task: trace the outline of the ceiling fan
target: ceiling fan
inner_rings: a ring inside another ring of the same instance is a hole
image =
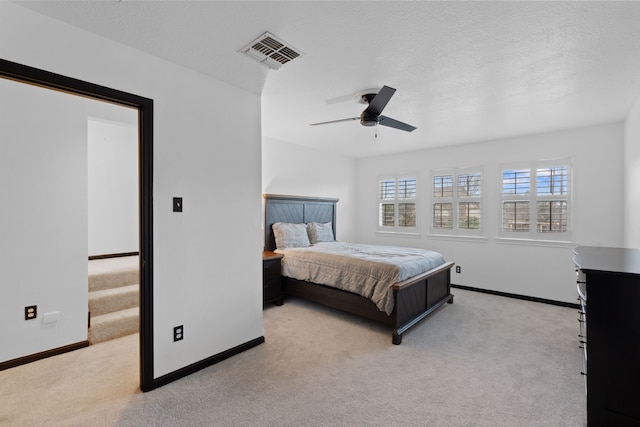
[[[369,105],[368,106],[359,117],[348,118],[309,124],[312,126],[328,124],[356,120],[360,120],[361,125],[366,126],[372,126],[381,125],[409,132],[414,131],[416,127],[380,114],[381,113],[397,89],[386,86],[383,86],[378,93],[361,93],[359,102]]]

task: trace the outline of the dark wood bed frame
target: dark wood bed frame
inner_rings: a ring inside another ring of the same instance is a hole
[[[400,345],[404,333],[445,303],[453,303],[453,296],[450,291],[450,271],[454,263],[448,262],[431,270],[393,285],[394,303],[393,312],[389,315],[382,311],[369,299],[343,290],[309,282],[283,277],[282,283],[285,294],[302,298],[334,308],[380,322],[392,327],[392,344]],[[277,222],[298,223],[320,222],[321,223],[332,222],[334,235],[336,230],[336,204],[339,199],[275,195],[265,194],[265,250],[275,250],[275,240],[271,225]]]

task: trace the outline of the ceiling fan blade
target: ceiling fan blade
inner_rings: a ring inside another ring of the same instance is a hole
[[[379,118],[378,124],[410,132],[416,129],[416,127],[400,121],[381,115]]]
[[[377,115],[381,114],[383,110],[395,92],[396,89],[387,86],[383,86],[376,96],[372,99],[367,110]]]
[[[310,126],[322,125],[327,124],[342,122],[357,120],[360,120],[360,117],[355,117],[353,118],[340,119],[336,120],[323,122],[315,123],[310,124]]]
[[[345,95],[327,99],[324,102],[329,105],[339,103],[350,101],[354,100],[354,96],[351,94],[347,94],[349,95]]]

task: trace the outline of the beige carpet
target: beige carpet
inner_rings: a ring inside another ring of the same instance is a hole
[[[119,257],[92,260],[88,261],[88,292],[89,311],[91,316],[88,337],[89,341],[92,345],[139,332],[139,256],[135,256]]]
[[[576,310],[465,291],[456,289],[454,305],[447,305],[406,335],[401,346],[393,346],[387,328],[303,301],[288,299],[282,307],[272,306],[265,308],[266,343],[149,393],[138,392],[137,334],[0,372],[0,426],[58,426],[586,426],[586,405],[577,338]]]
[[[136,256],[118,257],[92,260],[88,261],[88,281],[89,291],[95,291],[139,283],[139,257],[135,255]]]

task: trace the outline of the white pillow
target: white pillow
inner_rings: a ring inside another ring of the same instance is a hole
[[[307,228],[309,239],[311,244],[314,244],[318,242],[331,242],[335,241],[331,222],[323,223],[312,222],[307,224]]]
[[[277,249],[281,249],[297,247],[306,247],[310,246],[310,242],[308,238],[306,224],[298,223],[285,223],[277,222],[272,225]]]

